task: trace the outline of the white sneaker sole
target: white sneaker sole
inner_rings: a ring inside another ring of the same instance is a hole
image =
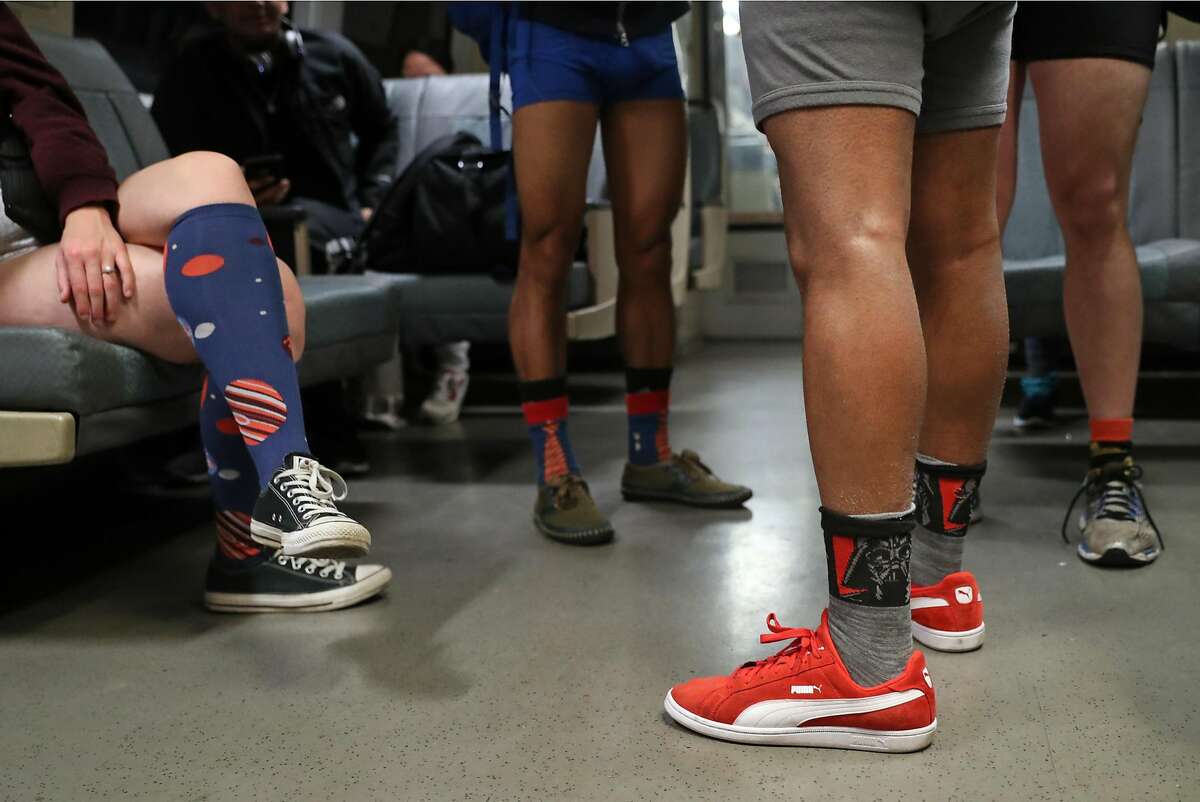
[[[975,650],[981,647],[984,640],[985,624],[981,623],[977,628],[960,632],[939,630],[923,626],[913,621],[912,626],[913,638],[923,645],[939,651],[950,652],[963,652]]]
[[[295,532],[285,533],[274,527],[255,520],[251,520],[251,538],[256,542],[266,546],[282,550],[286,556],[305,556],[314,558],[351,559],[363,556],[370,550],[371,536],[366,528],[354,521],[348,519],[321,523]]]
[[[461,413],[461,408],[445,408],[438,406],[432,406],[422,405],[420,412],[421,419],[434,425],[448,425],[459,420]]]
[[[900,731],[881,731],[858,728],[841,727],[758,728],[725,724],[700,717],[678,705],[669,691],[663,703],[667,714],[680,725],[690,730],[716,739],[744,744],[833,748],[889,753],[905,753],[918,751],[930,745],[937,727],[937,720],[922,728]]]
[[[326,612],[353,606],[380,593],[388,583],[393,575],[387,567],[349,586],[307,594],[244,594],[205,592],[204,604],[210,611],[240,613],[268,613],[272,612],[293,613]]]

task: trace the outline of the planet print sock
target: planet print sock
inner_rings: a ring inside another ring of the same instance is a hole
[[[288,453],[309,453],[281,285],[276,260],[259,213],[252,205],[225,203],[196,207],[178,218],[168,236],[164,253],[165,289],[174,313],[191,339],[209,374],[208,393],[222,395],[255,467],[260,488],[265,487]]]
[[[225,558],[238,561],[263,558],[262,547],[251,539],[250,519],[260,491],[257,471],[231,411],[224,397],[206,377],[201,393],[200,408],[200,430],[216,512],[217,549]]]

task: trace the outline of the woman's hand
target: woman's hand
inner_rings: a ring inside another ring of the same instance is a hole
[[[63,303],[72,302],[77,316],[95,323],[114,322],[123,299],[132,298],[135,292],[135,278],[125,243],[113,226],[108,211],[102,206],[85,206],[71,212],[66,217],[59,249],[56,259],[59,300]]]

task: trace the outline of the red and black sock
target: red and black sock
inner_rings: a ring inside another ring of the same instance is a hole
[[[568,402],[565,377],[556,377],[550,379],[521,382],[519,388],[522,401],[522,409],[528,428],[537,464],[537,481],[540,486],[555,478],[569,473],[579,475],[580,469],[573,454],[567,428],[569,406]]]
[[[627,368],[626,372],[628,427],[628,460],[635,465],[652,465],[669,460],[671,455],[668,433],[668,420],[670,401],[670,384],[673,368]]]
[[[1089,419],[1090,437],[1090,453],[1089,468],[1098,469],[1111,462],[1123,462],[1131,456],[1132,446],[1133,417],[1127,418]]]

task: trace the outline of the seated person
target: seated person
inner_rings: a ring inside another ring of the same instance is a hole
[[[255,3],[205,3],[218,28],[193,39],[167,71],[156,93],[152,112],[172,153],[200,150],[220,152],[240,163],[277,153],[282,159],[271,173],[253,178],[250,184],[260,208],[285,202],[307,210],[315,269],[336,269],[394,177],[398,154],[399,123],[389,109],[379,74],[351,42],[334,33],[292,29],[284,17],[289,4],[281,0]]]
[[[302,207],[307,213],[314,268],[319,272],[337,270],[352,251],[355,241],[396,175],[400,123],[389,108],[380,75],[356,46],[336,33],[292,28],[284,16],[289,8],[285,0],[251,3],[205,3],[218,28],[193,40],[167,72],[156,93],[153,114],[171,151],[176,154],[195,150],[218,151],[243,164],[276,153],[282,158],[270,173],[248,176],[259,207],[286,203]],[[436,423],[456,421],[466,387],[464,367],[439,365],[439,378],[421,416]],[[320,437],[319,453],[334,452],[336,465],[365,472],[366,458],[343,431],[331,431]],[[442,68],[430,56],[412,68],[420,75],[434,74]],[[337,407],[339,398],[327,391],[322,406]]]
[[[370,544],[370,532],[335,506],[345,495],[345,482],[309,454],[295,364],[304,347],[304,307],[295,277],[276,257],[238,164],[216,153],[193,153],[147,167],[118,185],[104,149],[89,126],[81,104],[6,7],[0,6],[0,94],[15,125],[29,142],[34,180],[2,187],[11,202],[1,208],[28,208],[16,195],[39,184],[58,214],[48,227],[61,226],[61,242],[37,244],[25,230],[47,228],[26,220],[2,220],[7,248],[0,269],[0,326],[51,326],[126,345],[173,363],[203,362],[207,372],[201,396],[200,424],[217,511],[217,546],[206,579],[206,605],[228,611],[336,609],[376,595],[385,587],[391,572],[380,566],[348,567],[334,558],[365,554]]]

